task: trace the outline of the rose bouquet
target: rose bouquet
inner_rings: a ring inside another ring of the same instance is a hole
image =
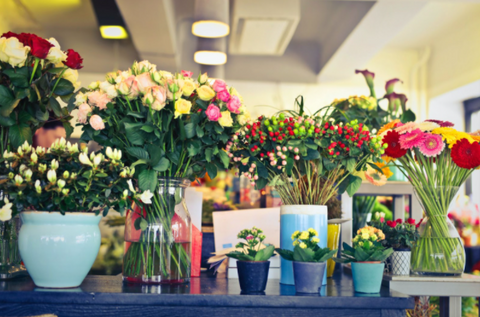
[[[245,126],[243,130],[234,136],[233,144],[230,149],[233,165],[254,184],[260,189],[268,184],[275,187],[285,205],[325,205],[329,199],[346,190],[352,196],[358,189],[362,180],[352,173],[366,168],[369,160],[375,161],[384,151],[377,137],[371,135],[367,128],[362,124],[355,121],[345,124],[333,124],[324,117],[300,115],[287,115],[281,113],[270,118],[262,116],[252,123]]]
[[[105,153],[91,153],[89,157],[85,149],[80,151],[77,144],[71,144],[62,138],[54,143],[51,148],[33,147],[26,142],[14,152],[5,152],[5,163],[0,168],[0,173],[9,177],[0,181],[0,189],[10,194],[4,199],[0,213],[0,220],[5,221],[23,211],[42,211],[47,212],[58,211],[63,214],[67,212],[102,212],[105,217],[111,207],[122,214],[127,206],[127,199],[131,198],[144,203],[150,203],[151,194],[147,191],[140,196],[133,187],[131,182],[135,169],[124,165],[121,160],[122,152],[116,149],[107,148]]]
[[[55,119],[61,121],[67,132],[67,137],[74,131],[69,122],[71,118],[67,107],[62,108],[56,97],[68,102],[77,85],[78,74],[77,70],[82,68],[82,59],[78,53],[72,50],[62,51],[58,42],[53,38],[47,40],[32,34],[24,33],[18,34],[9,32],[0,36],[0,126],[1,130],[0,143],[1,154],[8,149],[13,150],[20,146],[26,141],[31,144],[33,134],[53,115]]]
[[[381,98],[377,98],[374,86],[374,80],[375,74],[367,70],[355,70],[356,74],[362,73],[370,90],[370,96],[352,96],[348,98],[336,100],[331,104],[332,110],[330,116],[338,123],[342,122],[345,124],[353,120],[357,120],[373,130],[378,131],[383,125],[392,120],[400,118],[402,122],[415,121],[415,115],[411,110],[406,108],[407,97],[403,94],[399,94],[393,91],[395,84],[401,82],[397,77],[386,82],[385,87],[385,95]],[[378,104],[385,99],[389,102],[386,111]]]
[[[130,229],[127,215],[126,248],[124,263],[124,277],[131,281],[149,282],[188,281],[190,274],[190,228],[190,222],[188,214],[183,211],[184,220],[179,219],[178,213],[185,208],[183,192],[189,181],[208,173],[211,178],[215,177],[218,169],[228,169],[229,157],[223,149],[236,130],[248,119],[249,115],[237,91],[220,80],[209,80],[205,73],[194,80],[191,72],[183,71],[177,74],[157,70],[155,65],[144,61],[134,63],[130,70],[107,75],[106,81],[91,83],[89,91],[77,93],[75,102],[79,110],[79,123],[83,128],[82,141],[93,140],[104,146],[115,146],[123,151],[125,161],[135,166],[137,185],[142,191],[150,190],[153,194],[153,204],[142,211],[136,210],[131,219],[136,228]]]
[[[427,216],[421,223],[419,227],[420,238],[412,250],[412,270],[420,274],[459,274],[463,272],[465,260],[464,250],[457,233],[447,216],[448,207],[455,196],[459,188],[480,164],[480,137],[455,130],[449,122],[430,120],[420,123],[408,122],[404,124],[395,120],[382,127],[378,133],[383,143],[387,145],[385,159],[402,171],[414,187],[416,194],[424,209]]]

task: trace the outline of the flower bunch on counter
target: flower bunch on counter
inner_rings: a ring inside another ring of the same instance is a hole
[[[19,147],[26,141],[31,144],[35,131],[43,126],[45,122],[53,117],[63,123],[68,136],[74,131],[70,124],[71,117],[66,107],[62,108],[56,97],[60,97],[63,101],[68,102],[74,91],[79,86],[77,70],[82,68],[83,60],[79,54],[71,49],[63,51],[55,38],[45,39],[34,34],[6,32],[0,36],[0,117],[1,139],[0,149],[1,153],[8,149],[13,150]]]
[[[77,144],[72,144],[63,138],[58,140],[48,149],[41,147],[34,148],[26,142],[14,152],[4,151],[4,162],[0,167],[0,174],[8,176],[0,181],[0,191],[9,194],[4,199],[0,214],[0,221],[6,221],[19,212],[26,210],[67,212],[81,212],[94,211],[106,215],[111,207],[122,213],[129,205],[130,198],[147,204],[151,203],[152,194],[148,191],[139,194],[134,188],[131,179],[135,172],[135,168],[124,165],[121,160],[123,152],[107,147],[105,153],[95,153],[87,154],[87,148],[80,150]]]
[[[256,121],[248,124],[233,137],[233,145],[229,148],[232,164],[259,189],[267,185],[274,186],[279,193],[284,204],[316,204],[325,205],[328,200],[339,192],[347,191],[350,195],[354,194],[361,184],[361,178],[352,174],[365,168],[369,161],[375,161],[385,152],[378,137],[372,136],[367,127],[355,120],[346,124],[333,124],[324,117],[280,113],[271,117],[260,116]]]
[[[241,261],[255,261],[257,262],[266,261],[272,257],[275,249],[273,245],[264,246],[263,243],[266,237],[261,229],[254,227],[251,229],[245,229],[239,232],[236,238],[245,240],[245,242],[240,242],[235,246],[242,251],[235,251],[225,254],[229,257],[234,258]]]
[[[310,229],[301,232],[296,230],[292,235],[294,250],[292,251],[278,248],[274,250],[285,260],[291,261],[308,262],[324,262],[332,258],[336,254],[337,250],[331,250],[327,247],[325,248],[321,248],[317,245],[320,241],[317,236],[318,236],[318,232],[312,228],[308,228]]]

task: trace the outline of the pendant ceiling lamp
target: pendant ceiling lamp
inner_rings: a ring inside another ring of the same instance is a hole
[[[210,39],[202,38],[198,40],[198,48],[194,55],[194,61],[199,64],[204,65],[222,65],[227,62],[226,45],[226,38]]]
[[[230,34],[229,17],[229,0],[195,0],[194,17],[195,21],[192,26],[192,33],[196,36],[206,38],[222,38]]]

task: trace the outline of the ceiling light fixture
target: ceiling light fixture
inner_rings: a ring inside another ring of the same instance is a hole
[[[99,27],[101,35],[104,39],[128,39],[128,34],[125,23],[118,7],[115,0],[91,0],[92,5],[96,16]]]
[[[100,31],[103,38],[108,39],[126,39],[128,38],[128,34],[124,27],[122,26],[108,26],[104,25],[106,26],[100,26]]]
[[[227,61],[227,57],[226,53],[217,51],[197,51],[194,55],[194,61],[199,64],[206,65],[222,65],[226,63]]]
[[[194,15],[195,21],[192,25],[192,34],[199,37],[210,38],[219,38],[227,36],[230,32],[229,19],[229,1],[223,0],[196,0],[195,3]]]

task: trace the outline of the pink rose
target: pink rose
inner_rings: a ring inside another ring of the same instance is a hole
[[[140,75],[136,76],[136,80],[138,85],[138,89],[141,93],[145,93],[148,88],[157,85],[152,81],[150,73],[146,72]]]
[[[214,83],[212,87],[217,93],[223,90],[226,90],[226,83],[224,81],[217,79]]]
[[[139,91],[138,83],[136,78],[133,74],[122,81],[120,83],[118,86],[118,89],[122,95],[126,96],[129,99],[134,99],[138,97]]]
[[[225,90],[227,89],[223,90],[217,93],[217,98],[224,102],[228,102],[230,100],[231,96],[227,90]]]
[[[218,121],[221,116],[221,113],[220,108],[213,104],[210,104],[207,109],[205,113],[206,113],[207,117],[210,121]]]
[[[142,100],[146,106],[150,105],[152,109],[158,111],[164,108],[166,103],[167,93],[165,88],[161,86],[154,86],[148,88]]]
[[[98,91],[94,91],[94,92],[88,94],[88,100],[90,103],[92,105],[97,107],[101,110],[108,108],[106,106],[111,100],[106,93],[103,94]]]
[[[103,130],[105,127],[104,123],[102,119],[99,115],[92,115],[89,121],[89,122],[93,129],[97,130]]]
[[[191,78],[193,74],[193,72],[189,71],[182,70],[181,73],[182,76],[184,77]]]
[[[79,106],[78,118],[78,122],[84,124],[88,121],[87,120],[88,115],[92,110],[92,108],[86,103],[84,103]]]
[[[239,110],[242,105],[240,99],[236,96],[232,96],[228,102],[227,105],[228,110],[233,113],[239,114],[240,112]]]

